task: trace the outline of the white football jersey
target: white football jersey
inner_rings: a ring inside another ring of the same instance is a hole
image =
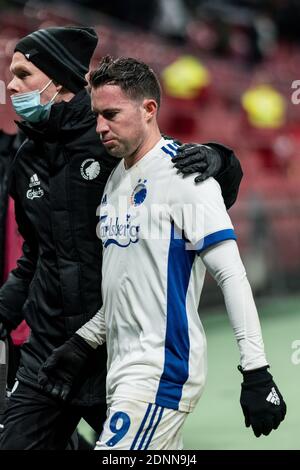
[[[202,392],[206,375],[206,339],[198,313],[198,307],[205,274],[205,267],[198,253],[221,241],[236,238],[222,198],[220,187],[216,180],[211,178],[200,184],[194,184],[194,175],[183,177],[178,174],[171,161],[178,146],[172,141],[161,139],[159,143],[131,168],[126,171],[123,159],[116,168],[107,183],[101,203],[99,224],[97,229],[103,244],[103,277],[102,288],[108,356],[107,396],[109,404],[112,397],[135,399],[186,412],[192,411]]]

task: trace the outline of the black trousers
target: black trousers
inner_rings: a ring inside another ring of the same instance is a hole
[[[106,404],[88,407],[77,406],[66,404],[60,401],[47,396],[25,384],[20,383],[9,399],[2,423],[4,426],[3,430],[0,434],[0,450],[65,450],[70,447],[71,438],[81,418],[83,418],[100,436],[106,416]]]

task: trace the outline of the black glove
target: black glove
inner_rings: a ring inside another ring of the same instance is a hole
[[[277,429],[280,423],[284,419],[286,412],[286,405],[281,394],[273,380],[272,376],[267,370],[269,366],[265,366],[254,370],[244,371],[239,365],[238,368],[243,375],[244,380],[240,387],[242,387],[240,399],[241,406],[244,414],[246,427],[252,426],[253,432],[257,438],[262,434],[267,435],[274,429]]]
[[[199,173],[201,174],[195,178],[195,183],[201,182],[212,176],[216,176],[219,172],[222,166],[222,159],[218,152],[213,148],[195,143],[191,144],[184,144],[178,148],[176,156],[172,158],[175,167],[184,174]]]
[[[80,375],[80,372],[86,364],[90,355],[95,350],[80,336],[75,334],[61,346],[53,350],[51,355],[40,368],[38,375],[38,382],[42,387],[44,391],[54,397],[62,400],[66,400],[70,392],[72,387]]]

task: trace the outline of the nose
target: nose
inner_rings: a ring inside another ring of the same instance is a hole
[[[109,131],[109,127],[106,120],[102,116],[98,115],[97,119],[97,123],[96,132],[102,136],[103,135]]]
[[[19,91],[17,84],[16,78],[15,77],[8,83],[7,88],[8,92],[11,94],[18,93]]]

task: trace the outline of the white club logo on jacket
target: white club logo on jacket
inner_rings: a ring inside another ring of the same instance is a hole
[[[31,200],[32,200],[35,198],[41,198],[44,194],[44,190],[40,187],[41,185],[40,181],[37,174],[35,173],[30,177],[29,188],[26,194],[26,197]]]
[[[91,180],[96,179],[100,172],[100,166],[99,162],[94,159],[85,159],[81,165],[80,169],[81,175],[84,179],[89,180]]]

